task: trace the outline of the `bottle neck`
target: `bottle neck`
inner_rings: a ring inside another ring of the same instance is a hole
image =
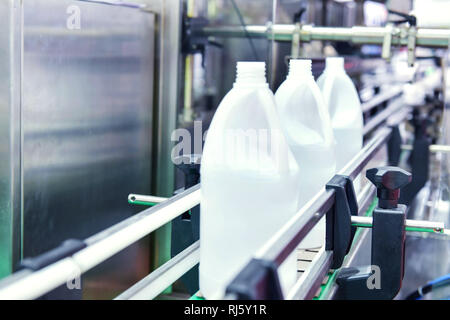
[[[237,62],[237,66],[236,79],[233,87],[269,87],[266,79],[266,67],[265,62]]]
[[[344,72],[345,74],[345,63],[344,58],[340,57],[333,57],[331,58],[327,58],[326,61],[326,66],[325,71],[328,72]]]
[[[287,79],[292,80],[310,80],[315,78],[313,78],[312,69],[312,62],[311,60],[301,59],[291,59],[289,63],[289,70],[288,74]]]

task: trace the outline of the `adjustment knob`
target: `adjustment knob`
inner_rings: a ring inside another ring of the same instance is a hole
[[[377,188],[377,195],[379,199],[379,203],[378,205],[380,208],[389,209],[397,207],[398,201],[400,194],[400,189],[412,181],[412,176],[409,172],[397,167],[387,166],[385,167],[373,168],[366,171],[366,176]]]

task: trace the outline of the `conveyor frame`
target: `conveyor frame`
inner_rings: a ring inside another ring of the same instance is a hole
[[[50,291],[91,269],[141,238],[152,232],[186,211],[199,204],[201,196],[200,185],[196,185],[188,190],[138,214],[85,240],[87,247],[38,271],[22,270],[0,281],[0,299],[35,299]],[[323,189],[309,202],[275,235],[256,253],[255,257],[274,261],[279,265],[292,251],[332,205],[334,201],[334,191]],[[198,256],[193,258],[190,256],[198,254],[198,248],[196,243],[162,266],[117,298],[126,298],[152,299],[159,293],[154,291],[150,293],[142,294],[149,286],[153,286],[156,281],[160,282],[158,288],[164,289],[198,262]],[[392,131],[391,127],[399,124],[406,118],[410,111],[409,107],[400,107],[401,98],[397,98],[398,107],[382,114],[366,133],[372,131],[385,121],[387,126],[378,129],[364,147],[340,173],[348,176],[354,179],[363,169],[372,157],[387,141]],[[329,271],[332,255],[324,250],[317,257],[311,265],[315,267],[307,270],[309,277],[302,277],[287,297],[288,299],[311,298]],[[371,201],[374,189],[367,186],[358,196],[359,207],[363,210]],[[163,282],[157,275],[163,276],[173,268],[177,268],[176,276],[167,277]]]

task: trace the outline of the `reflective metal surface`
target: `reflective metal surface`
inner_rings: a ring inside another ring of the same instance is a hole
[[[153,132],[153,163],[152,170],[154,174],[152,180],[152,195],[165,197],[169,197],[173,195],[175,180],[175,168],[170,156],[174,143],[171,139],[172,132],[175,130],[179,103],[180,69],[180,55],[182,3],[178,0],[154,0],[149,3],[160,3],[160,12],[156,17],[158,29],[156,43],[156,59],[159,63],[155,65],[155,73],[157,77],[158,85],[155,93],[158,103],[155,107],[155,116]],[[153,251],[152,262],[152,269],[156,268],[163,264],[170,259],[171,233],[170,224],[161,228],[152,235],[152,247]]]
[[[152,119],[154,96],[154,47],[155,15],[138,9],[67,0],[27,0],[23,1],[1,1],[0,8],[2,31],[0,36],[1,106],[0,118],[2,122],[0,182],[0,227],[21,230],[23,257],[35,256],[54,247],[67,238],[85,238],[130,216],[143,208],[128,205],[127,197],[130,192],[150,194],[151,175]],[[111,298],[150,272],[148,238],[122,252],[83,277],[84,298]],[[0,230],[1,240],[0,261],[8,261],[8,266],[1,266],[0,276],[9,272],[12,264],[11,254],[20,254],[19,248],[11,249],[13,243],[11,231]],[[13,209],[20,207],[22,202],[22,222],[14,217],[19,216]],[[17,147],[22,139],[22,154]],[[23,24],[23,35],[19,31],[19,26]]]
[[[20,72],[21,50],[20,44],[21,24],[21,8],[16,6],[17,2],[9,0],[0,2],[0,55],[0,278],[10,273],[14,264],[20,259],[20,252],[21,186],[20,167],[21,163],[20,154],[21,143],[20,128]]]

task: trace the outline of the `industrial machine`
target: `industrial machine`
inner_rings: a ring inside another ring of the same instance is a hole
[[[364,149],[259,250],[228,286],[223,299],[418,299],[430,292],[435,299],[448,297],[450,204],[449,193],[449,109],[450,28],[423,25],[420,15],[411,14],[411,1],[341,1],[177,0],[10,0],[0,2],[0,22],[3,30],[0,38],[1,102],[0,107],[0,299],[202,299],[198,284],[201,177],[199,173],[204,137],[219,102],[232,85],[234,72],[230,66],[238,60],[267,61],[270,88],[275,91],[286,75],[287,61],[292,58],[312,58],[315,76],[323,70],[325,56],[346,56],[346,69],[358,89],[364,116]],[[298,281],[286,297],[280,291],[278,267],[296,249],[298,253]],[[324,215],[327,222],[326,245],[318,250],[297,250],[298,244]],[[363,185],[356,194],[352,181],[361,174]],[[376,274],[385,285],[378,291]],[[372,266],[384,266],[379,274]]]

